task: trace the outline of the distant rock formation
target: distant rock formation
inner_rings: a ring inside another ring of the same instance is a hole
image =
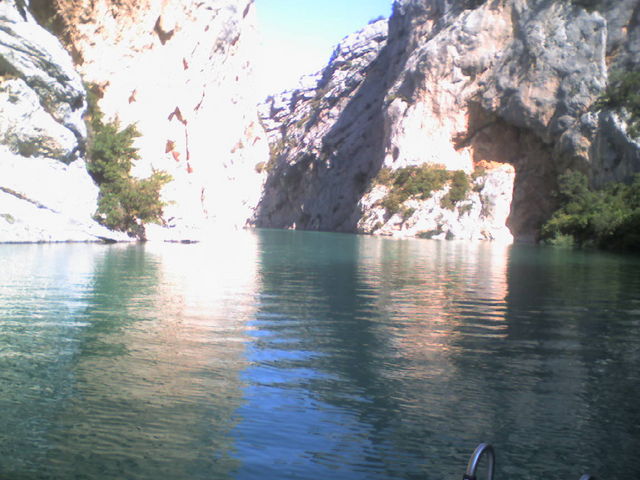
[[[385,75],[383,63],[375,62],[386,43],[387,35],[386,21],[379,21],[348,37],[337,47],[328,66],[314,80],[306,79],[312,87],[289,92],[270,98],[261,109],[262,120],[270,139],[270,158],[266,165],[269,175],[263,198],[255,219],[256,226],[347,231],[354,231],[357,220],[353,209],[366,190],[369,180],[380,169],[384,147],[382,108],[385,92],[379,78]]]
[[[270,136],[271,154],[268,182],[253,222],[257,226],[362,232],[395,235],[416,235],[431,232],[447,238],[505,238],[505,224],[518,240],[536,240],[541,224],[554,209],[558,175],[570,168],[588,172],[596,186],[610,180],[624,181],[640,169],[640,145],[627,135],[624,121],[611,111],[597,112],[592,106],[605,89],[610,71],[637,69],[640,50],[640,0],[603,1],[591,0],[400,0],[395,3],[386,43],[383,24],[370,25],[342,43],[312,89],[293,91],[268,100],[261,113]],[[380,202],[390,189],[376,185],[375,177],[383,167],[396,169],[421,164],[437,164],[471,173],[477,165],[488,166],[485,179],[477,180],[471,194],[451,210],[437,205],[449,186],[427,200],[412,199],[405,202],[403,215],[387,213]]]

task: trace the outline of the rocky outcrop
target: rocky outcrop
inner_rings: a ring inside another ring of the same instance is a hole
[[[266,137],[256,115],[250,62],[255,42],[253,0],[233,0],[192,2],[184,0],[11,0],[0,4],[0,203],[0,241],[38,241],[89,240],[97,238],[126,239],[93,223],[98,190],[86,173],[85,160],[87,133],[83,116],[87,106],[84,83],[89,85],[108,121],[117,119],[122,127],[134,123],[141,135],[135,143],[140,158],[134,167],[134,175],[145,177],[156,170],[166,171],[174,179],[162,190],[165,204],[164,226],[146,226],[147,239],[196,240],[212,230],[242,227],[255,209],[266,174],[255,167],[268,153]]]
[[[413,235],[425,229],[456,238],[493,237],[485,221],[493,225],[508,205],[506,224],[517,239],[535,240],[541,224],[555,208],[554,192],[558,176],[569,168],[588,172],[596,185],[611,180],[624,181],[640,169],[640,147],[627,133],[624,120],[611,111],[596,112],[594,102],[604,91],[610,71],[637,68],[640,49],[640,0],[612,2],[593,0],[402,0],[395,3],[386,43],[379,40],[378,26],[370,26],[344,42],[318,80],[315,90],[299,90],[269,101],[263,115],[272,144],[269,180],[253,223],[263,226]],[[451,214],[433,206],[448,187],[428,201],[407,200],[402,219],[381,209],[382,189],[371,186],[382,167],[394,169],[421,164],[437,164],[471,173],[478,164],[499,165],[481,185],[493,185],[492,177],[501,178],[512,168],[515,173],[512,194],[507,192],[509,181],[499,182],[502,191],[485,195],[494,198],[482,209],[479,190],[457,204]],[[469,214],[476,211],[485,212],[470,220]]]
[[[103,228],[92,220],[98,191],[87,173],[82,155],[86,138],[86,129],[82,117],[85,107],[85,92],[79,76],[74,70],[71,59],[55,37],[40,27],[21,4],[12,1],[0,3],[0,242],[122,240],[127,238]]]
[[[126,235],[111,231],[99,225],[91,219],[95,209],[98,189],[88,175],[83,161],[77,160],[67,164],[54,159],[41,157],[25,157],[13,153],[5,146],[0,146],[0,171],[2,175],[0,179],[0,242],[61,242],[130,241]]]
[[[371,189],[363,196],[358,205],[362,215],[357,225],[358,232],[404,238],[409,237],[440,239],[488,240],[511,243],[514,239],[506,225],[512,196],[514,177],[513,167],[507,164],[485,165],[471,182],[471,188],[464,199],[459,201],[454,205],[448,205],[446,199],[451,190],[451,184],[435,192],[427,199],[415,197],[405,201],[401,210],[397,212],[389,212],[384,205],[384,200],[389,194],[391,189],[387,186],[374,183]]]
[[[593,107],[614,70],[637,69],[640,50],[640,0],[397,0],[390,22],[375,22],[341,42],[325,70],[305,80],[305,87],[268,99],[256,116],[250,60],[254,53],[253,0],[143,0],[12,0],[0,3],[0,241],[116,238],[91,220],[98,191],[85,173],[84,159],[87,135],[82,117],[87,97],[78,71],[90,85],[108,119],[118,119],[123,126],[134,122],[142,135],[137,140],[140,158],[133,173],[144,178],[156,169],[166,171],[174,178],[164,189],[165,227],[146,230],[150,238],[193,239],[214,228],[230,229],[248,225],[441,238],[509,238],[535,240],[540,226],[555,207],[554,193],[558,176],[569,168],[588,172],[595,186],[614,180],[625,181],[640,170],[640,144],[628,135],[626,112],[598,111]],[[456,186],[449,180],[428,194],[404,196],[399,209],[388,207],[397,185],[376,183],[380,173],[430,164],[465,173],[472,183],[462,199],[452,194]],[[58,41],[31,17],[61,37],[71,57]]]
[[[136,144],[141,158],[135,167],[135,174],[146,177],[154,170],[164,170],[174,178],[164,189],[166,229],[148,229],[148,235],[174,238],[197,237],[211,228],[237,228],[243,226],[257,204],[265,175],[256,171],[256,166],[267,154],[266,137],[256,115],[250,61],[255,43],[253,0],[191,1],[146,0],[142,2],[105,0],[72,2],[58,0],[58,12],[64,24],[65,36],[83,77],[100,94],[99,106],[108,118],[118,118],[122,125],[135,123],[141,135]]]

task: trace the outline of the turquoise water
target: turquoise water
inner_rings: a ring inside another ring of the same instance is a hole
[[[405,241],[345,235],[282,231],[236,233],[207,245],[0,245],[0,479],[460,479],[470,454],[479,442],[491,442],[498,452],[497,479],[576,479],[585,471],[609,480],[638,477],[640,470],[640,262],[638,257],[531,247],[415,240]]]

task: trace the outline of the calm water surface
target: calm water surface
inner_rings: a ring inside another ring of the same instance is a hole
[[[0,479],[27,479],[460,479],[473,448],[482,441],[494,443],[498,456],[497,479],[576,479],[586,471],[606,480],[637,478],[640,474],[640,258],[519,246],[427,241],[399,241],[355,236],[283,231],[244,232],[201,245],[0,245]]]

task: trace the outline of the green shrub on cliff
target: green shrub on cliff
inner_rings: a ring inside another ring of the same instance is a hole
[[[401,211],[402,204],[410,198],[416,198],[422,201],[430,198],[433,192],[443,189],[449,182],[451,186],[449,192],[441,199],[441,207],[453,209],[456,203],[466,198],[470,188],[469,176],[463,171],[450,172],[440,165],[423,164],[425,165],[404,167],[394,171],[386,167],[380,170],[378,176],[374,179],[374,183],[387,186],[389,191],[381,203],[390,216]]]
[[[139,158],[137,151],[133,144],[139,133],[133,124],[121,129],[117,121],[105,123],[93,96],[89,95],[88,127],[90,132],[87,156],[87,170],[99,187],[98,207],[94,217],[100,223],[114,230],[123,231],[133,237],[143,238],[144,232],[143,223],[161,223],[164,205],[160,197],[161,188],[172,179],[165,171],[154,171],[150,177],[143,179],[134,178],[130,172],[134,161]]]
[[[552,243],[560,239],[565,243],[568,237],[577,246],[592,246],[609,249],[640,250],[640,175],[637,175],[633,183],[629,185],[613,182],[599,190],[590,189],[586,175],[577,172],[569,172],[559,178],[559,198],[561,206],[542,228],[542,239]]]
[[[458,170],[451,173],[451,180],[450,189],[447,193],[441,200],[441,207],[453,210],[457,202],[464,200],[467,196],[471,188],[469,176],[464,171]]]
[[[609,108],[621,112],[623,109],[628,115],[628,134],[635,138],[640,138],[640,71],[628,71],[625,72],[613,74],[606,91],[595,104],[597,109]]]
[[[409,166],[393,171],[387,168],[381,169],[377,183],[385,184],[391,189],[382,201],[382,205],[390,215],[397,213],[404,202],[413,196],[423,200],[428,199],[433,191],[443,188],[448,179],[447,171],[444,168],[431,165],[423,165],[419,166]]]

